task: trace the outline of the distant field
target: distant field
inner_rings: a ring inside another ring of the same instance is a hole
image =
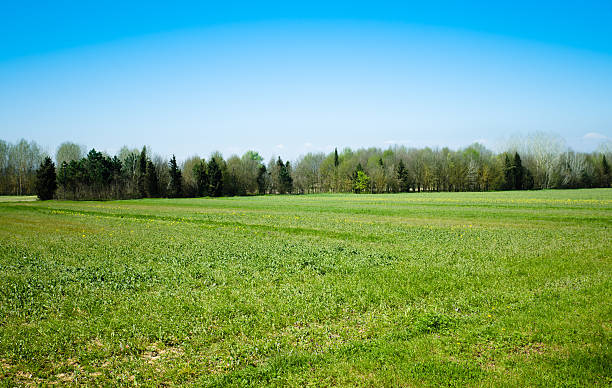
[[[103,385],[159,384],[228,385],[388,385],[392,386],[449,385],[609,386],[612,382],[612,189],[525,192],[278,196],[205,199],[161,199],[103,202],[0,202],[0,378],[2,385],[51,383]]]
[[[36,201],[38,197],[34,196],[1,196],[0,194],[0,202],[13,202],[32,201]]]

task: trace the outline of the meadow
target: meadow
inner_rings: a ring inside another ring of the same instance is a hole
[[[474,193],[420,193],[377,195],[354,194],[183,199],[150,199],[105,202],[13,201],[0,203],[0,385],[41,384],[242,386],[246,385],[433,386],[609,386],[612,382],[612,189],[572,190]]]

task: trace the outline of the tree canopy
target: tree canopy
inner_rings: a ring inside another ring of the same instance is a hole
[[[266,166],[259,152],[249,150],[241,156],[235,155],[225,159],[221,153],[215,152],[207,159],[193,156],[179,164],[174,155],[168,160],[145,147],[140,150],[124,147],[114,156],[92,149],[84,155],[81,146],[67,142],[58,147],[56,158],[63,161],[56,166],[35,142],[21,140],[15,144],[0,140],[0,194],[40,194],[41,198],[49,198],[42,188],[51,188],[51,169],[55,173],[57,186],[55,197],[66,199],[119,199],[123,198],[321,193],[330,192],[385,193],[431,191],[471,191],[609,187],[612,181],[610,162],[612,147],[603,147],[593,153],[580,153],[564,147],[558,138],[539,134],[533,138],[513,139],[506,151],[496,154],[478,143],[457,150],[432,148],[410,148],[397,146],[386,149],[370,148],[334,150],[330,153],[309,153],[292,162],[275,155]]]

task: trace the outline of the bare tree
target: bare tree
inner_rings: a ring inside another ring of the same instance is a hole
[[[85,146],[70,142],[64,142],[58,146],[55,156],[57,166],[61,166],[64,162],[68,163],[73,160],[77,161],[81,159],[85,156],[86,150]]]

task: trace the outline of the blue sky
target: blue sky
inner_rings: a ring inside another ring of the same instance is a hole
[[[276,154],[292,159],[307,152],[346,147],[403,145],[461,147],[478,140],[493,149],[511,135],[539,131],[553,132],[563,136],[574,149],[589,151],[612,136],[612,3],[608,1],[510,1],[488,2],[450,1],[404,2],[218,2],[34,2],[3,1],[0,10],[0,138],[13,142],[22,137],[35,140],[53,153],[59,143],[68,140],[114,153],[123,145],[140,148],[144,143],[163,155],[177,154],[178,159],[219,150],[227,156],[255,148],[267,158]]]

